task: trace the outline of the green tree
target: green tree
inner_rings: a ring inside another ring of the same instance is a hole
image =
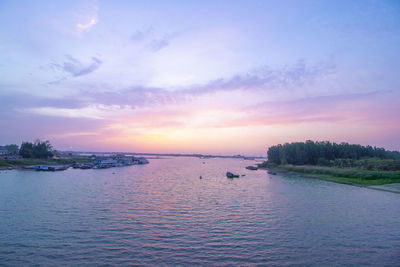
[[[38,139],[33,143],[27,142],[23,142],[19,151],[19,154],[24,158],[48,158],[53,156],[53,151],[52,146],[49,141],[41,141]]]
[[[279,146],[273,146],[269,148],[267,153],[268,157],[268,161],[278,165],[281,164],[279,150]]]
[[[33,144],[29,142],[23,142],[21,145],[19,152],[20,155],[24,158],[32,158],[33,156]]]
[[[301,165],[305,164],[310,165],[323,165],[327,166],[331,165],[345,167],[354,167],[358,161],[368,158],[376,158],[381,160],[400,160],[400,153],[397,151],[388,151],[383,148],[380,148],[368,146],[362,146],[358,144],[351,144],[343,142],[339,144],[323,141],[316,142],[309,140],[305,142],[288,143],[271,146],[268,150],[268,161],[275,164],[286,164]],[[392,169],[394,168],[389,161],[386,162],[385,167]],[[374,162],[377,164],[378,161]]]
[[[48,158],[53,156],[52,147],[52,146],[49,141],[43,141],[43,142],[38,139],[35,142],[33,145],[33,154],[34,158]]]

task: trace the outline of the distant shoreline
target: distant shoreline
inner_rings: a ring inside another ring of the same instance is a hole
[[[62,153],[66,154],[71,153],[74,155],[80,155],[91,156],[89,155],[103,156],[119,154],[130,155],[156,156],[159,157],[159,156],[164,157],[186,157],[207,158],[228,158],[241,159],[250,160],[261,159],[265,160],[265,156],[255,156],[233,155],[222,155],[200,154],[194,154],[166,153],[143,153],[135,152],[137,153],[127,152],[90,152],[70,151],[59,151]]]

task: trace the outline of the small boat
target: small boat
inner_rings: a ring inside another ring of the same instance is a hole
[[[275,175],[278,173],[272,171],[268,171],[268,174]]]
[[[92,169],[94,167],[93,164],[87,163],[85,163],[81,165],[80,168],[81,169]]]
[[[75,163],[70,166],[75,169],[81,168],[81,164],[79,163]]]
[[[49,166],[45,165],[38,165],[33,168],[37,171],[50,171],[49,168]]]
[[[55,165],[57,166],[49,166],[49,170],[52,171],[61,171],[65,170],[69,168],[69,166],[59,165]]]
[[[226,174],[227,178],[238,178],[239,176],[240,175],[236,175],[230,172],[227,172]]]
[[[38,171],[60,171],[68,169],[69,166],[59,165],[50,166],[48,165],[37,165],[36,167],[35,165],[35,170]]]
[[[258,170],[258,167],[252,166],[247,166],[246,169],[251,170]]]
[[[30,170],[35,169],[35,166],[23,166],[20,168],[25,169],[29,169]]]

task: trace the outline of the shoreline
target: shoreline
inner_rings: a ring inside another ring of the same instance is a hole
[[[331,177],[323,174],[312,174],[300,172],[284,170],[285,169],[275,168],[268,168],[262,167],[257,169],[261,170],[265,170],[268,171],[268,170],[276,172],[277,174],[281,174],[285,176],[285,174],[292,174],[306,178],[310,178],[315,179],[327,181],[336,183],[349,185],[358,187],[371,189],[374,190],[400,194],[400,180],[399,183],[388,183],[380,185],[369,185],[358,183],[336,179],[335,177]],[[389,188],[391,189],[385,188],[391,185],[395,188]]]
[[[92,161],[88,158],[84,158],[83,157],[79,158],[75,158],[57,159],[17,159],[13,160],[5,159],[0,160],[0,171],[3,170],[27,170],[32,169],[37,165],[43,165],[60,166],[71,165],[75,163],[87,163]]]
[[[46,159],[19,159],[11,160],[13,159],[0,160],[0,170],[28,170],[51,171],[59,171],[68,169],[70,167],[81,169],[102,169],[114,167],[120,167],[133,165],[140,164],[146,164],[150,162],[146,158],[142,157],[137,158],[133,157],[126,157],[118,156],[111,158],[106,158],[92,159],[88,157],[74,157],[68,158]]]

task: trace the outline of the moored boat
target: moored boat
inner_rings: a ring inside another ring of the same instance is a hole
[[[226,174],[227,178],[237,178],[240,176],[235,174],[234,174],[230,172],[227,172]]]
[[[36,165],[35,168],[36,171],[60,171],[65,170],[69,168],[69,166],[65,165]]]
[[[252,166],[247,166],[246,169],[251,170],[258,170],[258,167]]]

